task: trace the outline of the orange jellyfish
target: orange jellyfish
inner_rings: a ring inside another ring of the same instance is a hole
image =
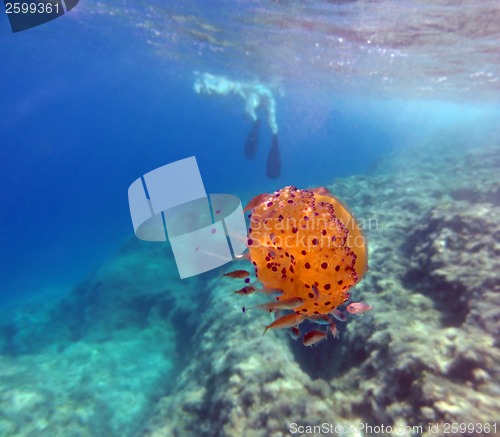
[[[256,276],[266,289],[280,291],[277,301],[300,298],[303,302],[289,310],[304,317],[299,318],[299,323],[306,318],[318,322],[339,311],[336,309],[350,299],[348,290],[361,280],[367,271],[367,247],[364,235],[353,215],[345,205],[325,188],[307,189],[303,190],[289,186],[267,195],[260,195],[250,202],[251,206],[250,224],[247,242],[249,251],[248,256],[254,267]]]

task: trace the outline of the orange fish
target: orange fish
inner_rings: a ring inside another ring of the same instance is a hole
[[[253,288],[253,291],[265,294],[265,295],[282,294],[282,290],[278,289],[270,289],[263,287],[257,287],[254,282],[253,284],[249,285],[249,286]],[[238,290],[238,291],[234,293],[241,294],[252,294],[250,293],[240,293],[238,292],[242,290]]]
[[[305,318],[302,314],[291,313],[293,314],[288,314],[281,317],[276,320],[266,327],[263,334],[265,334],[268,329],[285,328],[289,328],[296,325],[300,324]]]
[[[258,308],[271,312],[275,311],[291,309],[297,308],[299,306],[303,304],[303,299],[299,297],[291,298],[262,304],[247,308],[247,309]]]
[[[313,188],[311,190],[312,192],[319,195],[326,196],[331,196],[331,194],[327,188],[322,186],[323,187]]]
[[[235,294],[246,295],[247,295],[251,294],[255,292],[255,288],[251,285],[249,285],[244,287],[239,290],[235,291]]]
[[[361,314],[368,311],[372,309],[373,307],[364,302],[353,302],[349,304],[348,304],[346,308],[347,311],[351,314]]]
[[[290,334],[293,340],[297,340],[300,336],[300,331],[298,327],[296,326],[292,326],[290,329]]]
[[[311,288],[314,294],[314,298],[317,299],[319,298],[320,294],[318,287],[315,285],[314,284]]]
[[[338,329],[335,323],[336,322],[331,322],[330,326],[330,330],[334,338],[340,338],[340,334]]]
[[[312,316],[308,316],[308,319],[315,323],[321,324],[324,325],[330,324],[332,321],[328,315],[310,315]]]
[[[314,330],[305,334],[303,338],[303,342],[304,346],[312,346],[326,339],[327,338],[327,334],[322,331]]]
[[[237,270],[223,274],[223,276],[233,278],[245,278],[249,276],[249,272],[245,270]]]
[[[345,314],[341,311],[337,309],[335,309],[330,312],[330,314],[334,316],[333,317],[339,321],[344,322],[345,322],[347,318]]]
[[[258,205],[262,203],[269,195],[265,193],[262,193],[252,198],[242,211],[246,212],[253,209]]]

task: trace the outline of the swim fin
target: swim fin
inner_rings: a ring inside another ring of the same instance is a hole
[[[272,140],[267,162],[267,176],[273,179],[278,178],[281,174],[281,158],[280,154],[278,137],[277,133],[272,135]]]
[[[248,159],[252,159],[256,156],[258,147],[260,128],[260,121],[258,118],[254,123],[246,141],[244,151],[245,157]]]

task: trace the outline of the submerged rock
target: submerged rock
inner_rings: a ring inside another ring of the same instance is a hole
[[[243,297],[236,298],[230,284],[216,279],[207,284],[208,289],[214,290],[206,311],[195,334],[195,342],[189,356],[189,363],[181,373],[172,393],[160,401],[153,416],[144,430],[142,436],[193,436],[198,435],[263,437],[288,435],[292,426],[312,426],[324,423],[339,424],[332,387],[325,381],[313,379],[300,368],[291,351],[288,337],[284,332],[262,335],[262,327],[272,319],[271,315],[261,312],[254,316],[240,312],[241,304],[249,301]]]
[[[409,427],[406,435],[436,435],[432,423],[443,433],[445,423],[494,423],[500,410],[498,319],[498,207],[482,201],[489,196],[478,195],[475,203],[454,200],[453,187],[468,185],[481,192],[481,181],[495,176],[495,169],[481,171],[481,179],[471,175],[457,179],[449,171],[443,175],[443,181],[431,170],[428,181],[421,179],[426,162],[418,162],[411,170],[394,176],[355,177],[339,181],[328,188],[341,198],[346,199],[360,222],[365,224],[370,249],[369,270],[366,278],[353,292],[353,299],[367,301],[375,307],[373,311],[351,320],[341,333],[342,342],[325,344],[313,349],[299,348],[282,333],[273,332],[262,338],[259,331],[267,322],[264,315],[256,318],[241,314],[230,289],[225,290],[217,282],[209,283],[214,301],[202,319],[192,358],[172,392],[161,401],[142,435],[151,437],[195,435],[218,436],[289,436],[291,422],[318,425],[322,423],[349,424],[362,435],[380,435],[380,426]],[[463,162],[439,163],[441,170]]]
[[[173,292],[181,287],[174,264],[170,258],[165,257],[165,247],[147,245],[133,239],[114,258],[68,295],[49,300],[43,296],[35,298],[30,304],[21,305],[2,317],[0,325],[0,402],[0,435],[30,436],[34,435],[61,436],[134,436],[148,417],[156,399],[166,393],[171,384],[170,379],[176,365],[179,344],[183,339],[182,334],[175,334],[174,326],[179,324],[178,317],[185,317],[194,304],[183,295]],[[181,284],[186,291],[196,287],[197,280]]]
[[[418,285],[422,291],[431,297],[443,315],[444,324],[452,326],[469,326],[474,325],[495,336],[500,325],[500,278],[497,274],[500,270],[500,208],[491,204],[456,201],[438,205],[432,208],[422,221],[410,234],[406,243],[412,264],[407,274],[409,282],[418,278]]]

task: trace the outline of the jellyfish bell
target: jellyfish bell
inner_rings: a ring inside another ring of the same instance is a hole
[[[300,303],[290,311],[305,318],[331,314],[347,301],[349,294],[348,290],[358,283],[364,276],[367,270],[367,245],[363,232],[348,207],[325,189],[302,190],[289,186],[267,195],[260,195],[250,202],[252,206],[252,217],[248,234],[247,244],[249,249],[248,256],[254,267],[256,276],[265,288],[280,290],[281,294],[275,299],[286,301],[293,299]]]

